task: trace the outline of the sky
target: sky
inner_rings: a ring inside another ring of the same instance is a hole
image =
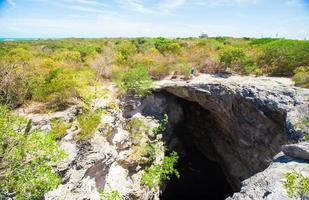
[[[281,37],[297,39],[309,38],[309,0],[0,0],[0,38],[30,38],[95,37],[141,37],[139,36],[154,37],[160,36],[169,37],[195,37],[203,33],[213,36],[254,37]]]

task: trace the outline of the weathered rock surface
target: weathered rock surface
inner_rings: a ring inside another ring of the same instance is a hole
[[[282,153],[279,153],[274,159],[272,163],[268,168],[261,172],[244,181],[240,192],[236,193],[231,197],[227,200],[258,200],[262,199],[269,200],[277,200],[300,199],[308,199],[309,196],[297,197],[288,197],[287,190],[284,186],[284,180],[285,182],[284,174],[291,172],[296,171],[307,177],[309,176],[309,162],[304,160],[294,158],[286,156]]]
[[[283,173],[293,170],[304,169],[306,175],[309,166],[307,161],[300,161],[295,158],[284,159],[288,156],[272,161],[274,156],[281,152],[281,146],[285,144],[299,142],[309,131],[307,124],[300,126],[304,121],[308,120],[309,112],[309,90],[295,87],[289,79],[281,78],[232,76],[225,78],[209,75],[202,75],[190,81],[175,81],[165,80],[157,83],[157,93],[154,98],[160,98],[165,112],[172,116],[175,109],[168,108],[164,102],[171,101],[179,104],[178,109],[182,108],[186,121],[188,129],[196,145],[205,156],[220,163],[228,179],[236,191],[242,188],[240,193],[235,194],[233,199],[288,199],[287,194],[282,186]],[[289,146],[288,154],[298,158],[306,158],[306,148],[300,144]],[[186,100],[181,103],[177,100],[171,100],[171,95]],[[159,106],[154,104],[151,108]]]
[[[134,199],[138,200],[159,199],[160,191],[153,191],[141,185],[140,180],[144,172],[144,168],[136,163],[132,157],[133,151],[129,133],[125,130],[124,123],[127,117],[139,117],[153,125],[163,114],[167,113],[169,117],[169,123],[166,131],[163,136],[171,150],[182,147],[175,131],[179,125],[185,126],[189,136],[203,154],[208,158],[220,164],[228,180],[235,190],[241,191],[229,199],[241,200],[254,199],[288,199],[286,191],[283,187],[283,173],[298,170],[305,175],[309,176],[308,149],[307,143],[292,144],[300,141],[309,131],[308,124],[302,124],[309,117],[309,90],[295,87],[289,79],[279,78],[231,76],[224,78],[208,75],[202,75],[190,81],[176,81],[166,80],[158,82],[154,93],[142,101],[134,99],[120,104],[121,110],[107,108],[110,103],[105,99],[97,99],[93,101],[93,109],[104,109],[108,111],[101,116],[101,123],[91,139],[84,141],[76,141],[75,136],[81,131],[75,118],[82,109],[78,105],[65,111],[45,115],[39,114],[20,113],[32,119],[33,128],[48,131],[50,127],[50,119],[59,118],[73,123],[66,135],[61,141],[60,145],[68,154],[67,158],[61,162],[55,167],[62,177],[62,185],[45,195],[45,199],[60,200],[86,199],[99,200],[101,190],[117,190],[121,195],[123,199]],[[161,162],[164,156],[164,150],[157,157],[155,162]],[[148,140],[161,140],[161,136],[150,136]],[[285,156],[281,151],[281,146]]]
[[[283,145],[282,147],[282,151],[283,151],[285,155],[296,158],[307,160],[309,161],[309,142],[299,142],[301,143],[287,145]]]

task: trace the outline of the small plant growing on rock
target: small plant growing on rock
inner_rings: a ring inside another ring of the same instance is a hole
[[[99,110],[97,111],[89,111],[83,114],[78,116],[77,119],[80,125],[81,131],[77,136],[78,138],[78,140],[86,140],[90,138],[94,133],[96,129],[100,123],[101,117],[101,112],[103,112]]]
[[[71,126],[72,123],[65,123],[63,120],[59,119],[54,119],[52,120],[51,121],[51,128],[52,128],[50,132],[51,134],[55,135],[55,139],[60,139],[65,136],[66,130],[68,130]]]
[[[306,177],[301,174],[297,172],[287,172],[289,173],[285,173],[284,176],[286,179],[284,183],[284,186],[287,190],[288,195],[291,197],[299,197],[305,195],[309,195],[309,177]]]
[[[118,190],[112,189],[110,185],[109,188],[109,189],[105,191],[104,190],[100,192],[100,199],[103,200],[119,200],[121,199],[121,195]]]
[[[166,114],[165,113],[161,121],[160,122],[159,126],[158,126],[153,129],[153,133],[156,135],[161,133],[166,130],[166,127],[168,123],[168,115]]]
[[[175,175],[178,179],[180,176],[178,170],[174,168],[174,166],[177,162],[179,158],[178,154],[176,152],[172,152],[169,156],[165,156],[162,165],[153,165],[146,169],[141,181],[142,184],[145,185],[150,188],[157,189],[162,183],[162,182],[166,181],[170,179],[170,176]]]

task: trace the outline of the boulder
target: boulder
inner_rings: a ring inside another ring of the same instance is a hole
[[[296,158],[307,160],[309,160],[309,142],[301,142],[299,143],[287,145],[283,145],[282,147],[282,151],[283,151],[285,155]]]

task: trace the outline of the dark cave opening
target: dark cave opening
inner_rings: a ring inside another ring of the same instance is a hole
[[[197,103],[189,102],[179,98],[177,101],[183,110],[183,119],[174,129],[174,134],[177,138],[178,143],[173,150],[177,151],[180,157],[176,167],[180,174],[180,178],[172,177],[167,183],[160,199],[165,200],[185,200],[189,199],[200,200],[214,199],[218,200],[225,199],[233,194],[234,192],[222,168],[218,162],[214,161],[217,157],[216,153],[214,152],[211,144],[211,140],[204,142],[209,150],[209,155],[205,156],[205,150],[203,154],[196,140],[200,140],[196,137],[193,137],[194,132],[201,131],[206,132],[209,130],[216,130],[217,126],[210,112],[200,107]]]
[[[176,167],[180,174],[180,178],[174,177],[167,183],[165,190],[161,197],[162,200],[186,200],[190,199],[199,200],[215,199],[218,200],[225,199],[233,194],[233,191],[226,179],[224,173],[223,173],[219,164],[208,159],[196,148],[192,146],[186,150],[187,156],[181,157]]]

